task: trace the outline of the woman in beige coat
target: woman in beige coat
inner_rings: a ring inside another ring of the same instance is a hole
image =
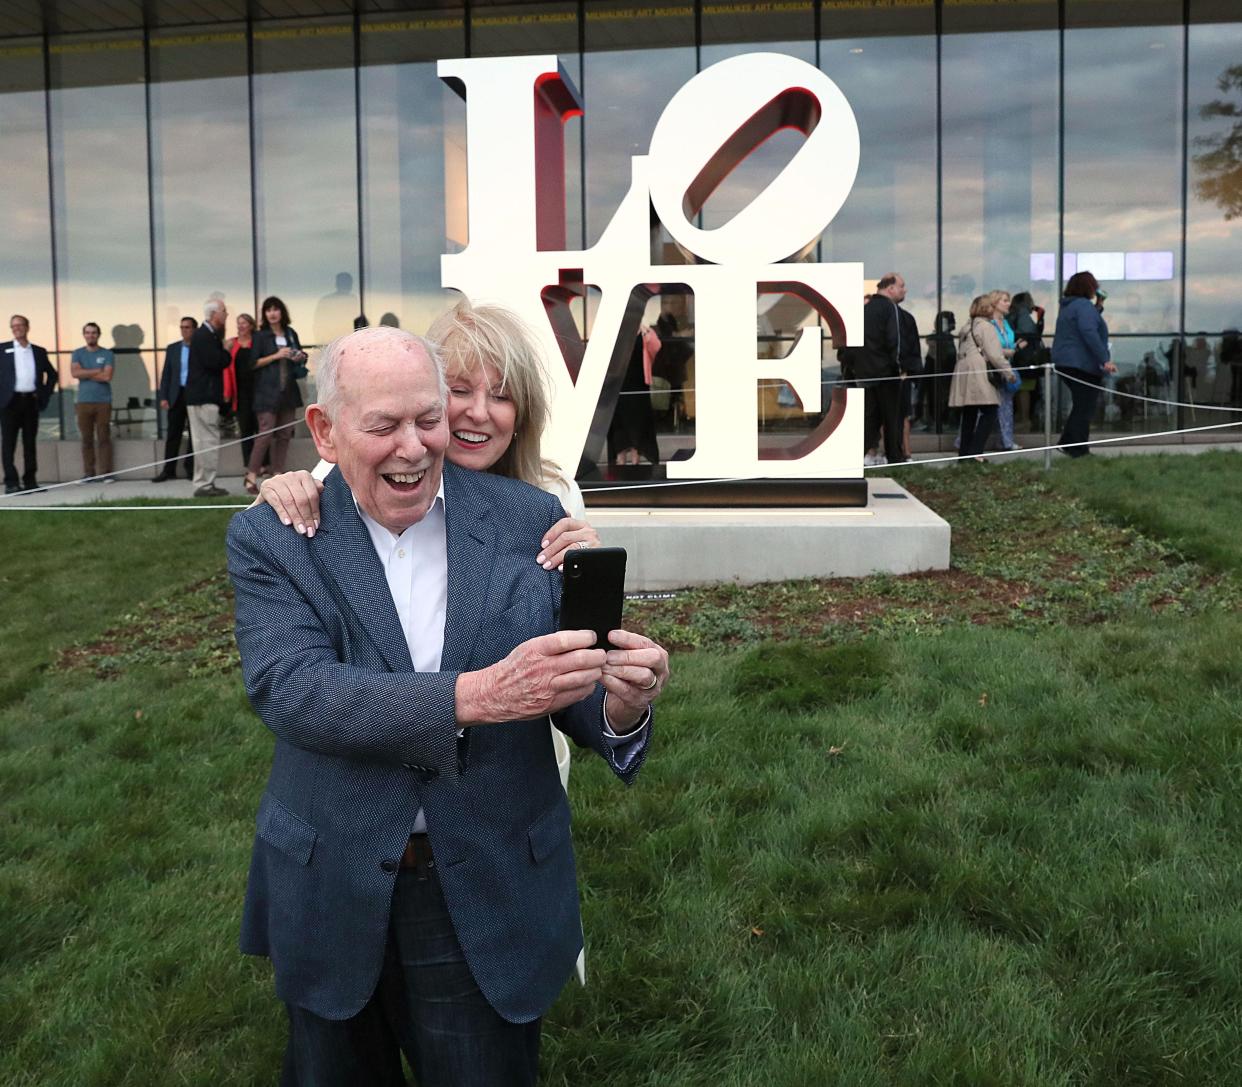
[[[998,390],[989,379],[990,373],[995,372],[1006,382],[1014,381],[1014,373],[1004,355],[996,327],[992,324],[993,306],[991,295],[975,297],[971,305],[969,321],[959,334],[957,361],[950,383],[949,407],[961,408],[961,425],[958,455],[979,457],[983,453],[995,423],[1000,399]]]

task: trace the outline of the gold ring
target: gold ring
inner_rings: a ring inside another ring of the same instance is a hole
[[[653,673],[653,678],[650,684],[640,689],[645,692],[652,690],[657,686],[658,681],[658,677]]]

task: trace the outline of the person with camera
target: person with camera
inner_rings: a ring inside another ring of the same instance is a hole
[[[1051,353],[1053,365],[1069,386],[1073,404],[1059,439],[1060,449],[1072,458],[1088,455],[1089,428],[1095,413],[1104,375],[1117,373],[1117,368],[1110,358],[1108,327],[1102,316],[1103,296],[1096,278],[1088,271],[1080,271],[1069,278],[1058,314]]]
[[[244,480],[244,487],[249,494],[258,494],[258,477],[263,467],[265,455],[269,457],[271,473],[278,474],[284,471],[295,415],[303,403],[297,379],[306,376],[306,353],[302,349],[298,335],[291,326],[287,307],[279,297],[271,296],[262,301],[260,327],[254,334],[251,352],[253,375],[252,405],[258,427]]]

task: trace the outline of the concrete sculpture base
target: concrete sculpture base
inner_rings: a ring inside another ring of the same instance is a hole
[[[718,582],[751,583],[813,577],[857,577],[879,573],[899,574],[949,568],[951,525],[889,478],[869,478],[868,506],[864,509],[655,510],[593,509],[588,512],[605,545],[626,547],[628,554],[626,586],[628,591],[662,590]]]

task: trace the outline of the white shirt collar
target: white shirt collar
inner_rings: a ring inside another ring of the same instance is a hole
[[[443,474],[442,472],[439,488],[431,506],[423,519],[410,526],[400,535],[396,534],[376,521],[361,508],[351,491],[351,496],[361,519],[366,527],[378,554],[383,555],[387,554],[394,544],[409,533],[438,507],[442,515],[445,508],[445,495]]]

